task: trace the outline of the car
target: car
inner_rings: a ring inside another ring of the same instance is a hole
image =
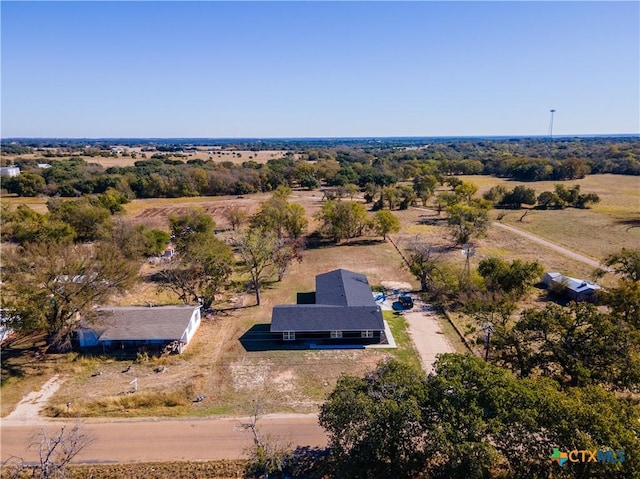
[[[414,305],[413,301],[411,297],[407,295],[399,295],[398,300],[404,309],[412,309]]]

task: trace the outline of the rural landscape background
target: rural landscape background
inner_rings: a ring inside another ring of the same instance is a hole
[[[548,376],[571,388],[597,384],[619,392],[617,401],[629,401],[637,411],[637,286],[638,204],[639,140],[635,137],[470,139],[180,140],[6,140],[2,163],[21,172],[3,179],[3,297],[8,311],[28,311],[37,304],[42,316],[13,322],[15,331],[3,347],[2,415],[9,419],[19,401],[54,378],[51,394],[40,413],[53,418],[192,417],[247,417],[259,406],[260,415],[317,413],[343,374],[361,376],[391,358],[431,373],[436,355],[416,350],[419,323],[432,324],[447,346],[441,352],[477,355],[522,377]],[[213,247],[194,231],[198,251],[220,257],[230,245],[229,270],[222,277],[198,268],[217,293],[211,297],[202,326],[184,354],[176,356],[137,354],[115,356],[60,352],[48,298],[15,296],[30,280],[35,288],[42,277],[19,268],[25,254],[51,274],[64,263],[63,251],[89,241],[89,248],[120,252],[110,259],[136,266],[125,290],[106,290],[102,300],[111,305],[194,304],[206,290],[182,289],[171,283],[176,273],[194,269],[193,251],[178,235],[180,224],[196,226],[207,219]],[[273,305],[295,303],[297,293],[314,290],[314,276],[339,267],[365,273],[374,289],[392,296],[397,289],[414,293],[419,309],[401,314],[386,312],[398,349],[291,350],[276,348],[267,333]],[[238,238],[263,235],[258,250],[271,252],[268,231],[280,227],[294,251],[282,268],[270,261],[261,274],[260,305]],[[574,309],[560,293],[541,289],[542,272],[554,271],[603,285],[612,296],[600,295],[600,306]],[[565,309],[570,315],[548,331],[543,321],[518,332],[528,315],[561,313]],[[233,462],[198,466],[205,477],[214,469],[238,475],[246,464]],[[615,321],[619,329],[592,336],[593,321]],[[156,257],[172,244],[178,254],[168,260]],[[524,367],[515,351],[532,348]],[[493,343],[488,347],[484,326],[493,324]],[[580,350],[552,341],[580,341]],[[608,374],[590,369],[595,357]],[[576,361],[590,374],[572,373]],[[184,466],[165,464],[167,475]],[[352,206],[342,219],[336,207]],[[387,215],[393,219],[386,228],[378,221]],[[550,347],[544,355],[532,354],[535,349]],[[559,197],[573,192],[573,204]],[[489,460],[487,468],[505,467]],[[507,268],[502,278],[495,268]],[[129,382],[136,377],[136,392]]]
[[[0,2],[1,77],[0,142],[0,476],[15,478],[403,478],[640,478],[640,5],[636,2],[127,2]],[[338,268],[365,275],[388,330],[370,345],[372,330],[350,331],[346,313],[333,318],[345,327],[318,340],[302,340],[299,331],[269,332],[275,306],[314,303],[315,277]],[[115,343],[88,340],[105,326],[104,311],[124,306],[165,312],[164,306],[200,313],[201,321],[191,340],[156,342],[160,325],[135,341]]]

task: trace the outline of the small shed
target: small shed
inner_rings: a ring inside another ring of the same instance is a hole
[[[557,293],[564,294],[575,301],[589,301],[594,302],[597,298],[597,293],[602,287],[590,281],[579,279],[564,275],[558,272],[546,272],[543,278],[543,283],[548,289]]]
[[[156,307],[105,307],[98,309],[97,318],[93,323],[84,325],[76,330],[76,339],[81,349],[100,347],[106,351],[117,349],[126,349],[146,347],[155,347],[159,349],[171,346],[176,352],[181,353],[191,340],[201,323],[200,306],[160,306]]]
[[[21,171],[19,167],[11,166],[7,166],[5,167],[0,167],[0,176],[7,177],[15,177],[19,175]]]

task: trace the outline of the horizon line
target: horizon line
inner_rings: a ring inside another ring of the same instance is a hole
[[[552,135],[544,134],[494,135],[429,135],[423,136],[417,135],[395,136],[366,136],[361,135],[355,136],[277,136],[270,137],[252,136],[222,136],[218,137],[196,136],[192,137],[184,136],[79,136],[75,137],[55,136],[14,136],[0,137],[0,142],[14,140],[252,140],[256,141],[269,140],[367,140],[390,139],[496,139],[544,138],[549,139],[591,137],[640,137],[640,133],[604,133],[570,134],[556,134]]]

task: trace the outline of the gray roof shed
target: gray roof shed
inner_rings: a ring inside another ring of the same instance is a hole
[[[157,340],[176,341],[182,338],[191,320],[194,310],[200,306],[163,306],[161,307],[119,307],[103,308],[98,311],[98,324],[93,329],[101,332],[99,341],[132,341]]]

